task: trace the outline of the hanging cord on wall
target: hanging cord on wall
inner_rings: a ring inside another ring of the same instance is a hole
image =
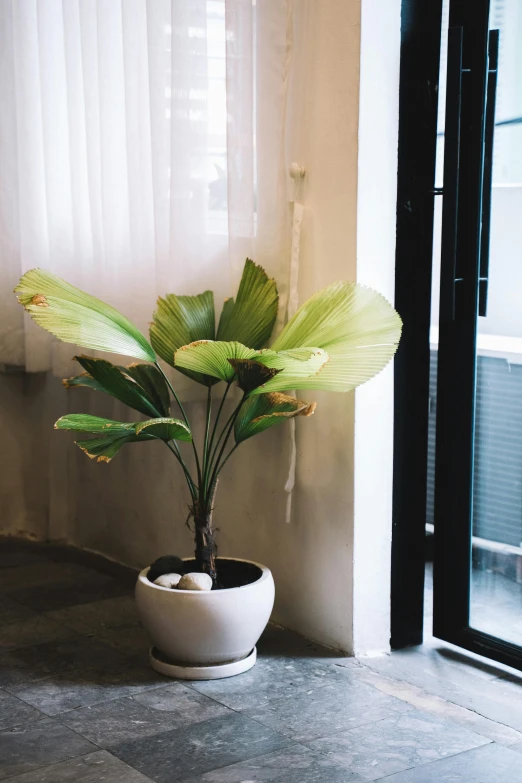
[[[294,161],[290,166],[289,173],[294,181],[294,191],[291,248],[291,254],[287,312],[287,320],[290,320],[298,309],[298,285],[299,271],[300,239],[304,207],[302,201],[302,187],[305,169]],[[286,508],[286,521],[288,525],[291,521],[293,489],[295,485],[296,467],[296,432],[295,417],[289,420],[290,430],[290,460],[288,477],[285,486],[285,490],[288,494]],[[291,393],[295,396],[295,392]]]

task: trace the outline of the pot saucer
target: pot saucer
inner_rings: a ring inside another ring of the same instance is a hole
[[[246,672],[254,666],[257,656],[257,652],[256,647],[245,657],[237,661],[213,665],[188,666],[176,664],[168,659],[159,651],[155,647],[151,647],[149,653],[149,657],[152,668],[159,673],[172,678],[190,680],[213,680],[231,677]]]

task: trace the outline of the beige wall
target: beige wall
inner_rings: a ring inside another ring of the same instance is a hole
[[[380,290],[392,302],[394,295],[398,125],[398,91],[400,67],[400,22],[401,0],[363,0],[361,19],[360,89],[358,151],[357,240],[357,281]],[[390,633],[390,592],[393,455],[393,367],[389,366],[374,379],[356,391],[354,457],[353,587],[351,651],[356,655],[377,653],[388,649]]]
[[[48,379],[44,376],[27,376],[21,373],[0,374],[0,414],[1,428],[0,469],[0,531],[16,535],[28,533],[38,538],[46,537],[49,504],[46,466],[48,459],[49,437],[45,430],[40,404],[47,397]]]
[[[284,490],[289,464],[289,430],[281,425],[242,445],[222,476],[215,518],[222,554],[261,560],[273,570],[277,588],[275,620],[323,643],[352,652],[354,645],[353,611],[354,547],[354,394],[340,395],[317,394],[318,407],[314,417],[297,421],[297,477],[290,525],[285,522],[287,494]],[[1,416],[8,421],[9,438],[24,444],[13,459],[5,448],[0,459],[3,528],[43,537],[62,538],[139,567],[163,553],[191,553],[191,535],[185,526],[188,498],[175,461],[162,444],[137,444],[122,451],[110,465],[92,463],[72,445],[69,434],[51,432],[51,413],[84,410],[119,418],[119,404],[95,398],[82,388],[66,393],[55,378],[0,377]],[[360,0],[309,0],[298,4],[306,92],[290,157],[307,167],[304,191],[305,212],[301,243],[300,302],[322,286],[339,279],[355,279],[360,273],[356,265],[358,216],[357,202],[358,166],[360,27]],[[388,458],[368,467],[367,482],[379,485],[379,471],[392,475]],[[388,539],[373,568],[389,570]],[[373,448],[379,449],[383,439],[371,426],[360,435],[369,438]],[[49,491],[46,478],[51,447],[53,472]],[[390,498],[388,490],[380,514],[386,516]],[[377,606],[378,621],[386,626],[386,618]],[[380,603],[387,602],[385,578]],[[387,639],[388,629],[383,627],[379,639]],[[379,523],[392,527],[389,516]],[[377,269],[373,283],[380,288]],[[389,423],[392,412],[387,408],[385,418]],[[367,0],[375,5],[389,0]],[[390,426],[384,435],[390,442]],[[365,520],[368,536],[373,533]],[[383,392],[390,392],[389,380]]]

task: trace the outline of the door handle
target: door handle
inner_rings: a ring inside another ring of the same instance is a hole
[[[488,61],[487,90],[484,135],[484,160],[482,186],[482,218],[480,252],[479,295],[479,316],[487,316],[487,305],[489,274],[490,236],[492,184],[495,113],[498,72],[499,30],[490,30],[488,44]]]

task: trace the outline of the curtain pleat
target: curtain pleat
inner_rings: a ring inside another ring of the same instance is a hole
[[[1,118],[0,127],[0,295],[1,299],[0,314],[0,361],[8,365],[25,366],[25,338],[23,313],[11,292],[21,268],[20,216],[19,211],[20,202],[18,170],[18,122],[16,106],[15,39],[14,10],[11,3],[1,2],[0,7],[0,114]]]
[[[278,280],[281,304],[278,327],[283,323],[287,292],[291,229],[291,215],[287,196],[288,164],[287,156],[289,116],[291,109],[288,93],[293,50],[293,0],[252,4],[251,0],[226,0],[227,37],[227,74],[228,207],[229,253],[234,279],[238,279],[246,256],[252,257]]]

